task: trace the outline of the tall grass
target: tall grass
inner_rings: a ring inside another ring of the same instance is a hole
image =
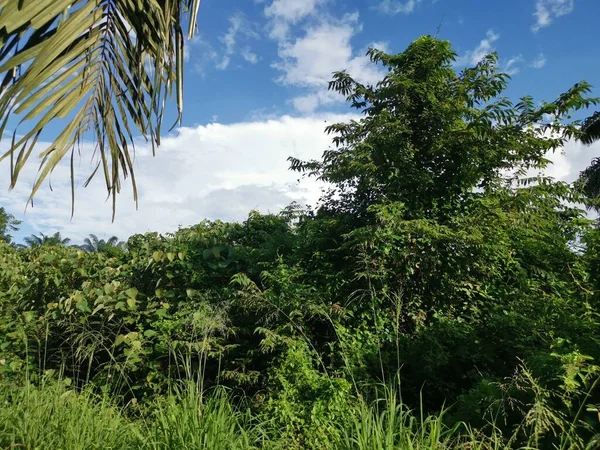
[[[232,404],[231,398],[224,389],[219,389],[204,399],[193,383],[189,383],[178,389],[166,398],[155,401],[151,410],[151,414],[142,426],[143,436],[140,446],[145,449],[151,450],[168,449],[181,449],[232,450],[257,448],[260,436],[259,429],[253,422],[249,411],[241,412],[239,408],[235,408]]]
[[[460,426],[447,427],[443,421],[444,412],[433,416],[416,416],[408,409],[396,400],[395,390],[386,388],[387,397],[377,400],[372,406],[361,400],[355,408],[353,419],[343,427],[342,438],[338,445],[337,449],[379,450],[454,449],[460,440],[460,436],[457,432]]]
[[[225,390],[217,390],[210,395],[202,396],[193,385],[184,385],[167,396],[143,407],[141,415],[131,418],[124,409],[116,408],[108,399],[86,392],[76,392],[61,383],[49,383],[40,388],[29,385],[5,388],[0,394],[0,448],[80,450],[110,449],[155,450],[204,449],[208,450],[243,449],[289,449],[289,443],[282,439],[269,439],[279,434],[270,427],[270,420],[259,414],[251,414]],[[445,425],[445,412],[426,416],[422,412],[409,410],[400,402],[397,389],[386,388],[381,391],[380,398],[371,403],[358,399],[348,399],[350,419],[343,423],[331,423],[326,426],[334,431],[327,447],[336,450],[482,450],[562,448],[588,450],[598,448],[598,441],[582,442],[575,440],[542,446],[537,445],[537,439],[530,439],[528,443],[517,445],[512,437],[505,438],[492,424],[488,431],[475,430],[460,423],[453,426]],[[315,446],[308,440],[303,448],[325,448]]]
[[[44,385],[42,389],[29,385],[22,387],[12,387],[0,386],[0,448],[5,449],[21,448],[28,449],[65,449],[74,450],[117,449],[134,448],[136,439],[134,426],[124,418],[121,410],[116,408],[106,399],[97,397],[88,392],[77,393],[69,389],[63,384],[54,383]]]
[[[30,385],[3,389],[0,395],[0,449],[60,449],[64,450],[127,449],[139,450],[180,449],[230,450],[259,448],[260,428],[251,423],[251,416],[234,407],[230,397],[224,390],[217,391],[204,399],[198,392],[187,385],[165,398],[158,399],[144,409],[141,417],[129,418],[123,409],[116,408],[108,399],[97,396],[89,392],[76,392],[59,383],[51,383],[40,388]]]

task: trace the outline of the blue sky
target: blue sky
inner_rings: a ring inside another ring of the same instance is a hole
[[[323,89],[331,71],[352,67],[351,59],[361,59],[367,47],[376,43],[392,52],[402,52],[412,40],[423,34],[434,34],[440,25],[439,37],[450,40],[461,57],[471,53],[470,63],[486,51],[498,51],[504,67],[512,60],[507,70],[514,73],[510,94],[516,96],[530,94],[537,98],[549,100],[582,78],[600,87],[600,61],[597,45],[600,35],[597,18],[600,13],[600,2],[589,0],[506,0],[499,1],[471,0],[291,0],[261,1],[205,0],[202,5],[199,23],[200,30],[199,39],[189,45],[189,61],[185,84],[187,108],[184,124],[206,123],[216,116],[220,122],[229,123],[246,120],[251,111],[263,110],[281,114],[308,113],[307,109],[295,109],[293,100]],[[321,37],[320,45],[316,48],[310,46],[311,35]],[[330,104],[320,110],[336,110],[339,105]],[[320,85],[308,78],[312,76],[322,77]],[[328,58],[333,63],[317,65]],[[223,69],[225,57],[230,62]],[[287,35],[278,31],[287,28]],[[247,58],[249,53],[257,57]]]
[[[60,231],[78,241],[90,232],[105,237],[115,234],[123,238],[137,232],[152,230],[165,232],[208,219],[242,220],[251,209],[275,212],[293,201],[314,204],[320,187],[312,181],[297,182],[298,175],[288,171],[287,157],[318,158],[330,143],[323,131],[326,122],[348,119],[351,113],[340,97],[326,90],[332,72],[345,69],[360,81],[376,82],[382,74],[363,56],[370,45],[392,52],[401,52],[419,35],[439,33],[440,38],[450,40],[458,54],[457,67],[475,64],[486,53],[498,51],[501,68],[513,75],[508,93],[513,99],[527,94],[548,102],[582,79],[598,87],[593,92],[600,97],[600,55],[598,51],[600,1],[590,0],[202,0],[198,36],[186,44],[185,105],[182,127],[167,136],[154,159],[147,148],[139,147],[136,162],[141,207],[136,211],[129,194],[121,195],[115,224],[110,222],[111,206],[99,181],[84,189],[80,181],[90,172],[89,155],[79,162],[75,218],[70,218],[69,170],[63,166],[54,172],[51,191],[47,186],[38,194],[35,206],[22,213],[37,167],[33,160],[16,189],[8,193],[8,165],[0,166],[0,204],[24,222],[18,237],[36,232]],[[600,151],[600,145],[585,147],[573,142],[566,146],[564,155],[556,155],[548,174],[569,181]]]

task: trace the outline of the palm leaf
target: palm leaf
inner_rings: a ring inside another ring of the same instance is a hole
[[[5,74],[0,80],[0,140],[4,136],[9,117],[15,117],[19,120],[9,150],[0,157],[0,161],[9,159],[11,167],[10,189],[14,187],[42,132],[51,124],[60,124],[60,131],[52,143],[39,154],[41,165],[30,195],[31,200],[49,175],[64,158],[70,154],[72,199],[74,200],[74,183],[73,156],[85,139],[95,142],[95,169],[86,183],[100,170],[103,174],[107,190],[112,199],[114,217],[117,194],[121,191],[122,181],[131,175],[134,200],[137,206],[137,189],[134,173],[134,134],[139,134],[152,144],[153,153],[160,142],[161,126],[166,100],[176,91],[179,122],[182,112],[183,36],[182,21],[186,14],[190,16],[189,37],[193,36],[200,0],[0,0],[0,73]]]
[[[117,236],[112,236],[106,241],[105,245],[109,246],[110,247],[117,247],[120,243],[120,242]]]

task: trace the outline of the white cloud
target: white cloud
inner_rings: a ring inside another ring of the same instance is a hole
[[[50,233],[58,231],[78,243],[91,232],[102,238],[116,235],[123,239],[135,233],[150,231],[166,232],[197,223],[204,219],[243,220],[252,208],[265,212],[277,212],[291,202],[315,204],[320,194],[320,185],[311,178],[298,183],[299,174],[288,170],[287,156],[293,156],[303,159],[319,159],[323,151],[330,147],[331,138],[322,131],[328,123],[347,120],[358,117],[328,115],[303,118],[281,116],[275,119],[242,122],[226,125],[216,123],[197,127],[180,129],[178,135],[164,138],[155,158],[149,148],[142,146],[137,148],[135,165],[141,204],[136,212],[129,192],[124,192],[118,200],[115,224],[110,222],[111,209],[101,177],[97,177],[86,189],[80,186],[90,170],[85,152],[76,168],[77,184],[75,216],[70,220],[70,189],[68,164],[60,164],[52,175],[52,192],[45,184],[37,194],[34,207],[22,214],[37,167],[36,161],[29,161],[14,191],[0,190],[0,205],[23,221],[26,231]],[[544,173],[563,181],[573,182],[594,156],[600,156],[600,141],[588,147],[576,142],[568,142],[563,151],[548,156],[554,163]],[[9,166],[3,163],[0,167],[0,186],[7,187],[9,182]],[[84,150],[90,152],[93,146],[89,145]]]
[[[519,73],[520,69],[518,65],[524,61],[522,55],[518,55],[511,58],[505,63],[501,65],[501,71],[511,76]]]
[[[305,113],[311,112],[319,106],[343,100],[341,96],[327,90],[327,84],[332,78],[333,72],[345,70],[358,81],[364,83],[374,83],[382,78],[382,72],[363,54],[355,54],[351,42],[353,36],[361,30],[357,13],[346,15],[340,20],[326,20],[307,28],[304,34],[293,41],[280,42],[278,54],[282,60],[272,65],[283,74],[276,80],[285,85],[309,88],[309,93],[298,97],[292,101],[297,109]]]
[[[269,20],[270,35],[273,39],[282,40],[286,39],[290,30],[290,26],[313,14],[319,6],[324,4],[329,0],[273,0],[272,3],[265,7],[264,11],[265,15]]]
[[[500,37],[500,35],[496,33],[491,29],[489,29],[486,34],[486,38],[482,39],[476,48],[467,52],[456,60],[456,66],[473,66],[480,62],[483,58],[495,50],[493,43],[497,41]]]
[[[540,69],[544,67],[547,61],[547,59],[544,53],[540,53],[531,63],[530,66],[536,69]]]
[[[571,182],[575,181],[578,177],[581,171],[588,167],[594,157],[600,156],[600,141],[588,146],[584,145],[577,141],[572,140],[567,142],[561,151],[547,154],[546,157],[551,160],[552,164],[545,169],[544,174],[560,181]]]
[[[323,106],[343,101],[343,97],[327,89],[334,72],[345,70],[358,81],[365,83],[373,83],[381,79],[382,75],[377,67],[364,56],[366,50],[356,52],[351,43],[354,36],[362,30],[358,13],[346,14],[341,17],[333,17],[331,12],[322,7],[331,0],[271,0],[264,10],[271,38],[277,41],[279,60],[273,63],[272,67],[282,72],[276,81],[282,85],[305,89],[307,91],[289,100],[300,113],[309,114]],[[374,42],[378,46],[384,47],[386,43]]]
[[[238,35],[241,35],[246,38],[256,39],[260,38],[258,34],[252,27],[243,13],[239,12],[229,18],[230,25],[227,32],[219,38],[225,46],[224,55],[221,60],[217,65],[216,68],[220,70],[224,70],[228,67],[231,60],[231,56],[235,53],[236,44],[238,39]],[[245,46],[246,54],[251,54],[249,46]],[[241,54],[245,58],[248,62],[248,59]]]
[[[280,111],[278,107],[274,105],[270,107],[264,107],[252,110],[246,115],[245,121],[256,122],[261,122],[271,120],[277,120],[281,115]]]
[[[391,53],[391,48],[390,50],[389,42],[385,41],[374,41],[365,47],[361,53],[366,54],[369,48],[373,48],[382,51],[386,53]]]
[[[184,41],[184,45],[183,50],[184,48],[184,53],[183,58],[186,63],[189,61],[190,57],[190,45],[188,41]]]
[[[404,14],[408,14],[412,13],[415,9],[418,3],[419,3],[423,0],[382,0],[376,8],[383,13],[393,15],[400,13]]]
[[[226,55],[221,59],[221,60],[216,66],[217,69],[221,70],[225,70],[229,65],[230,61],[230,57]]]
[[[186,41],[187,57],[190,61],[194,72],[199,75],[204,76],[207,68],[215,65],[219,59],[219,57],[212,45],[201,37],[197,35],[194,39]]]
[[[241,56],[248,62],[252,64],[256,64],[258,61],[258,55],[250,50],[250,47],[245,47],[241,52]]]
[[[536,0],[536,9],[534,15],[536,22],[532,27],[532,31],[536,32],[540,29],[548,26],[552,23],[554,19],[571,13],[574,8],[574,0]]]
[[[90,232],[102,237],[116,235],[123,239],[134,233],[149,231],[163,232],[176,230],[179,225],[187,226],[205,219],[243,220],[251,209],[255,208],[263,212],[276,212],[293,201],[314,204],[320,195],[320,185],[310,178],[298,184],[299,174],[288,170],[287,156],[293,156],[303,159],[318,159],[331,144],[331,137],[324,133],[325,122],[348,120],[351,116],[328,115],[299,118],[283,116],[270,120],[244,122],[227,125],[215,123],[193,128],[181,128],[177,136],[165,137],[154,158],[149,148],[142,146],[136,147],[136,178],[140,195],[138,212],[136,211],[126,182],[117,203],[116,223],[111,224],[111,202],[106,200],[106,193],[101,174],[85,189],[80,186],[91,170],[87,157],[94,150],[89,144],[75,171],[78,178],[74,219],[70,220],[69,164],[59,165],[52,175],[52,192],[45,184],[37,194],[33,208],[29,207],[26,214],[22,215],[38,165],[33,159],[27,165],[16,187],[12,192],[0,190],[0,204],[24,222],[27,229],[46,233],[58,231],[76,241],[80,241]],[[0,186],[6,188],[9,183],[9,166],[3,163],[0,167]],[[1,142],[0,150],[7,145]]]
[[[200,61],[204,61],[209,58],[215,60],[217,55],[210,43],[205,40],[201,35],[197,34],[191,39],[184,39],[184,60],[186,63],[192,59],[192,54],[194,57],[194,62],[197,63]]]
[[[306,95],[302,95],[294,98],[291,101],[296,110],[303,114],[309,114],[316,110],[318,107],[328,105],[342,101],[344,99],[337,93],[323,88]]]

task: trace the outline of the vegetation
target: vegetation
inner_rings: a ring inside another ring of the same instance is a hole
[[[574,113],[597,103],[583,81],[548,104],[526,97],[514,104],[503,95],[510,77],[497,71],[495,54],[457,74],[452,65],[455,56],[448,42],[422,36],[398,56],[370,50],[371,60],[388,70],[385,79],[375,86],[361,85],[346,73],[337,73],[329,87],[346,96],[350,105],[363,113],[362,119],[329,126],[334,143],[319,161],[290,160],[292,168],[330,183],[316,212],[304,211],[293,205],[277,215],[250,214],[244,223],[205,222],[164,236],[154,233],[132,236],[119,252],[88,252],[61,244],[19,249],[0,243],[0,380],[4,385],[0,418],[0,446],[35,448],[108,448],[515,449],[594,449],[600,444],[600,319],[600,232],[586,216],[585,207],[594,203],[576,183],[572,185],[543,176],[525,177],[528,169],[544,170],[548,151],[559,151],[567,140],[581,138],[580,123],[569,120]]]
[[[7,213],[3,207],[0,207],[0,241],[3,241],[7,243],[11,242],[12,238],[10,234],[19,230],[20,221],[16,220],[12,214]]]
[[[590,200],[588,207],[597,211],[600,211],[600,158],[594,158],[589,166],[585,170],[581,172],[578,181],[578,183],[583,192]]]
[[[600,111],[593,114],[584,121],[582,125],[582,129],[583,133],[581,137],[581,141],[585,144],[590,144],[600,139]]]
[[[48,245],[59,245],[63,244],[65,245],[70,242],[70,238],[63,238],[59,231],[50,236],[42,233],[38,236],[34,234],[30,236],[23,239],[27,247],[34,248],[39,246]]]
[[[100,239],[94,234],[90,234],[89,237],[84,239],[84,244],[78,247],[83,250],[89,252],[109,252],[115,249],[123,249],[125,245],[124,241],[119,241],[119,238],[117,236],[113,236],[106,240]]]

